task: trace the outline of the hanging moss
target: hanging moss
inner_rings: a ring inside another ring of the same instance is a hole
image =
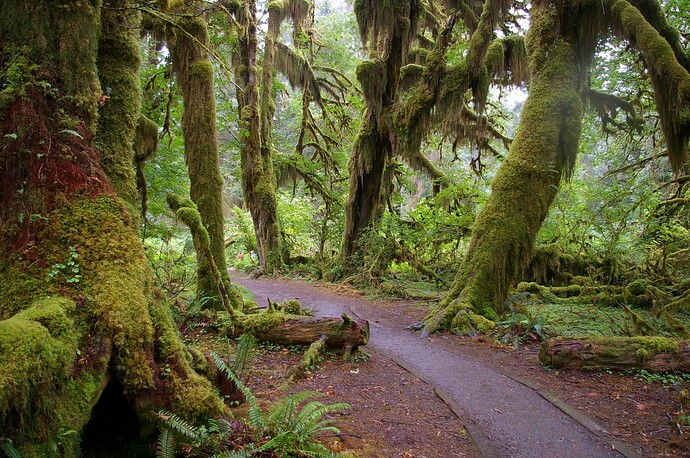
[[[619,35],[628,40],[645,55],[645,60],[650,69],[649,73],[652,81],[657,109],[668,147],[668,156],[673,169],[679,171],[688,158],[688,143],[690,139],[690,83],[690,70],[685,68],[678,62],[672,46],[645,18],[638,9],[625,0],[611,1],[612,22]]]
[[[151,159],[155,154],[158,142],[158,126],[144,115],[140,115],[135,132],[134,146],[136,169],[136,184],[141,200],[141,214],[143,219],[146,219],[147,209],[147,183],[144,174],[144,166],[146,161]]]

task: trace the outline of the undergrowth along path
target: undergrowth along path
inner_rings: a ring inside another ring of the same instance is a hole
[[[265,304],[268,297],[273,301],[296,298],[306,307],[313,309],[316,316],[336,316],[347,313],[369,320],[371,328],[370,347],[392,359],[432,386],[452,409],[462,409],[475,423],[466,426],[484,456],[532,458],[566,457],[573,458],[616,458],[636,456],[635,452],[612,439],[607,432],[550,393],[538,390],[482,362],[463,356],[460,350],[451,351],[443,346],[436,336],[425,338],[401,325],[400,318],[391,307],[384,307],[378,302],[361,298],[345,297],[327,289],[295,280],[264,278],[255,279],[237,278],[237,282],[253,292],[259,304]]]

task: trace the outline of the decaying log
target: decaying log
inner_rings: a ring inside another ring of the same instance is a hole
[[[608,368],[615,369],[642,369],[658,372],[677,370],[690,373],[690,341],[659,337],[618,337],[556,338],[550,339],[543,343],[541,347],[539,358],[544,365],[555,368],[598,369]]]
[[[355,320],[344,314],[340,317],[317,317],[293,315],[278,313],[260,313],[241,316],[237,317],[233,328],[228,331],[234,338],[246,333],[253,334],[257,339],[284,345],[309,345],[320,340],[325,335],[326,339],[324,344],[325,348],[342,349],[348,346],[355,347],[367,344],[370,334],[368,320]]]

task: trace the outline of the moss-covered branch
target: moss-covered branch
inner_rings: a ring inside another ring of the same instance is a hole
[[[201,216],[195,204],[189,199],[182,198],[169,193],[166,199],[169,206],[179,220],[189,227],[197,254],[199,265],[200,261],[199,257],[203,257],[204,261],[208,264],[217,291],[217,295],[220,299],[214,308],[227,311],[234,315],[235,308],[241,310],[243,307],[242,298],[238,291],[228,281],[224,281],[216,265],[211,249],[211,240],[208,232],[202,222]],[[196,299],[200,301],[204,298],[198,295]]]
[[[530,259],[535,238],[558,188],[562,173],[572,164],[578,145],[583,110],[579,91],[579,65],[575,48],[575,30],[562,28],[559,13],[547,2],[534,2],[531,12],[532,24],[527,36],[527,44],[531,82],[530,93],[523,110],[517,134],[508,154],[492,183],[492,193],[475,223],[468,253],[460,266],[453,285],[434,312],[426,320],[425,334],[441,328],[463,333],[486,327],[485,319],[495,320],[503,311],[503,306],[509,287]]]
[[[649,67],[657,108],[668,147],[669,159],[675,170],[680,170],[688,157],[688,144],[690,137],[690,71],[679,62],[674,48],[645,17],[636,7],[626,0],[614,0],[607,3],[614,28],[621,37],[627,40],[644,55],[646,63]],[[657,24],[661,29],[663,24]],[[685,64],[687,59],[682,59]]]

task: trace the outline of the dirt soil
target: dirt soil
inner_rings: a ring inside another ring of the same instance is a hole
[[[335,354],[327,354],[316,370],[308,374],[308,378],[286,388],[285,377],[288,368],[300,360],[300,351],[268,345],[263,347],[250,379],[250,384],[258,396],[267,400],[275,399],[289,392],[304,389],[316,390],[325,394],[324,402],[345,402],[351,405],[351,412],[336,419],[342,434],[322,438],[335,450],[350,450],[360,457],[472,457],[482,456],[466,429],[474,420],[462,412],[454,413],[433,388],[397,364],[389,356],[364,348],[368,358],[357,356],[350,362],[344,362]],[[665,386],[661,383],[638,380],[631,376],[614,372],[548,371],[538,363],[538,344],[527,344],[516,349],[493,343],[489,337],[461,337],[445,334],[434,338],[448,350],[463,355],[504,374],[523,377],[541,389],[546,389],[593,420],[613,437],[628,445],[642,456],[690,456],[690,428],[675,425],[680,413],[679,386]],[[368,307],[393,313],[385,314],[388,322],[392,317],[399,322],[386,324],[400,329],[421,319],[426,312],[426,305],[412,301],[398,302],[376,300],[366,302]],[[344,300],[356,297],[361,308],[361,293],[350,288],[319,285],[326,294],[338,293]],[[292,290],[297,286],[295,280],[271,280],[271,286],[278,294],[281,282]],[[372,332],[376,332],[377,323],[373,323]],[[315,286],[305,284],[303,288],[310,289]]]

